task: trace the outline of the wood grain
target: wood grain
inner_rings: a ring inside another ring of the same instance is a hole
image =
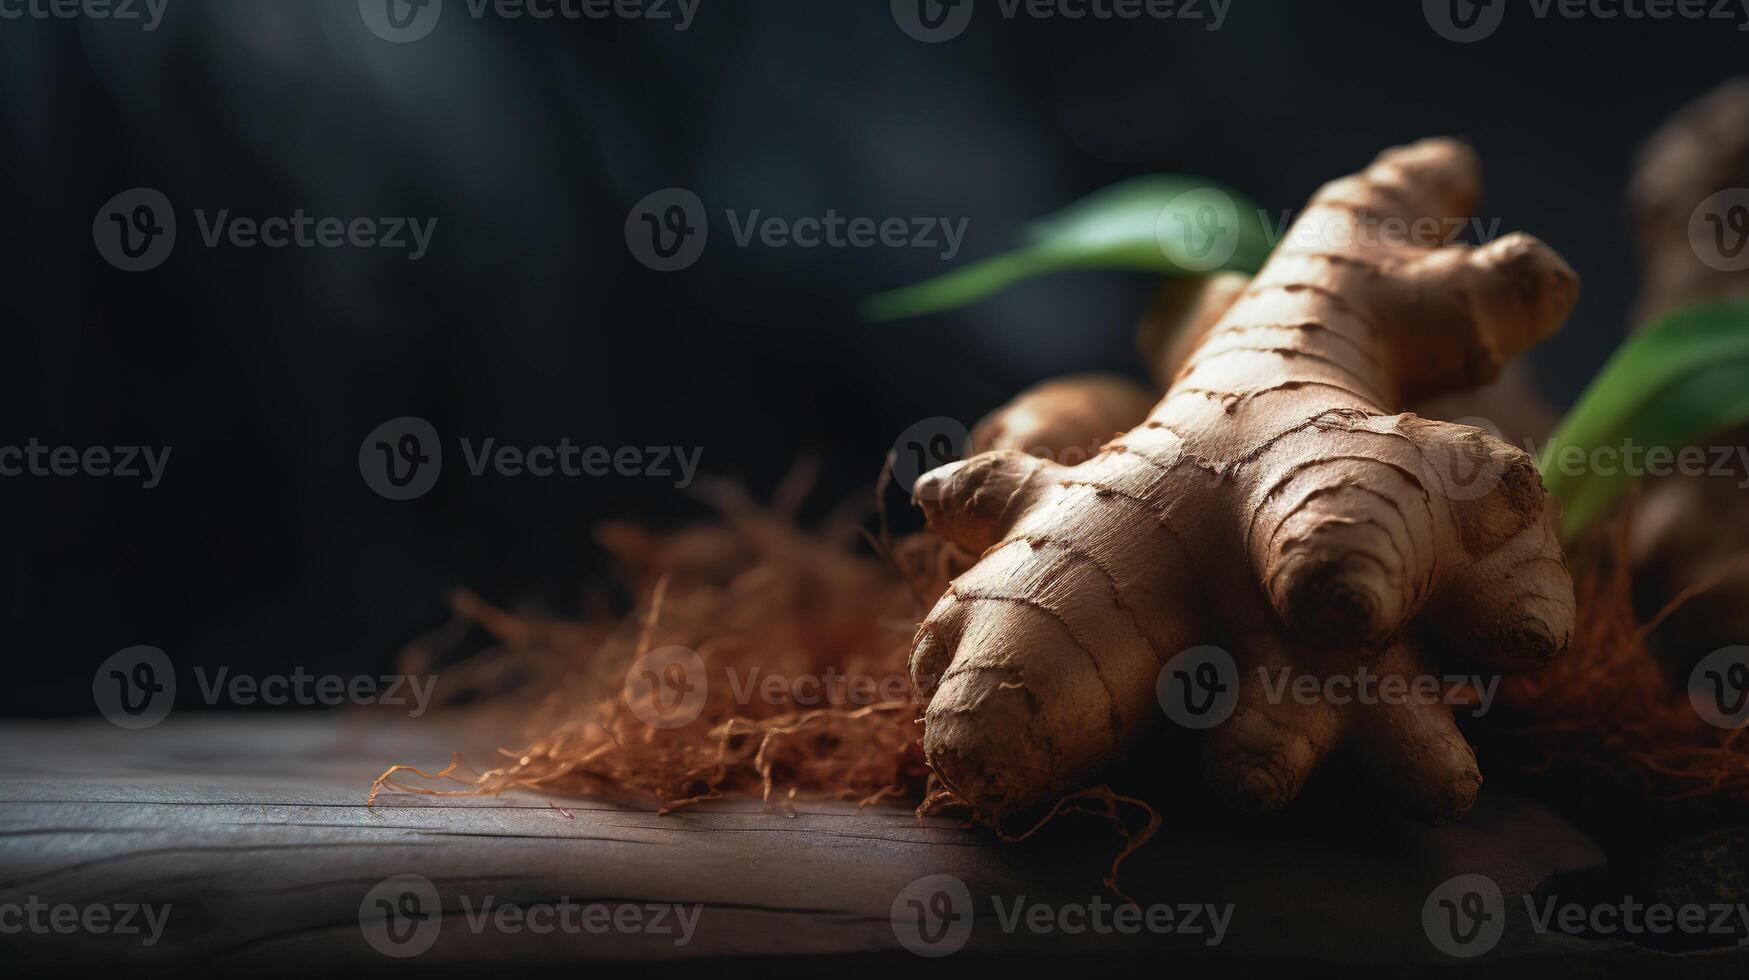
[[[363,806],[370,778],[394,761],[441,767],[456,746],[483,744],[478,733],[438,721],[393,726],[310,715],[177,719],[138,733],[100,723],[0,725],[8,751],[0,768],[0,904],[169,905],[160,940],[150,947],[138,936],[23,931],[1,936],[9,961],[36,969],[126,967],[145,976],[217,969],[274,973],[319,970],[562,968],[581,963],[636,960],[659,969],[717,957],[831,957],[836,962],[918,966],[896,936],[894,902],[919,878],[947,873],[963,881],[972,900],[964,958],[1058,955],[1197,964],[1324,963],[1413,973],[1430,968],[1535,966],[1554,954],[1632,970],[1680,963],[1686,975],[1741,971],[1744,959],[1714,953],[1673,957],[1628,946],[1536,934],[1520,908],[1493,954],[1478,961],[1449,960],[1427,941],[1420,906],[1431,888],[1458,873],[1482,872],[1497,880],[1509,898],[1600,869],[1597,847],[1544,808],[1490,795],[1467,821],[1438,829],[1391,822],[1341,835],[1280,825],[1167,830],[1125,867],[1123,887],[1142,904],[1233,904],[1230,925],[1218,946],[1203,935],[1006,930],[995,908],[1112,906],[1118,900],[1099,882],[1118,842],[1099,822],[1080,818],[1019,847],[940,819],[919,821],[907,808],[805,803],[791,816],[742,800],[660,817],[644,809],[518,793],[497,799],[447,799],[397,795]],[[383,880],[408,873],[429,879],[441,906],[434,943],[416,958],[391,959],[368,943],[360,909]],[[568,900],[618,911],[676,902],[699,915],[691,936],[628,930],[546,932],[469,915],[485,906],[521,910]]]

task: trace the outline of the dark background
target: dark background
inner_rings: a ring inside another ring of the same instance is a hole
[[[391,503],[366,488],[355,461],[364,434],[391,416],[420,415],[454,440],[704,447],[704,469],[767,491],[802,451],[822,454],[821,509],[870,486],[886,449],[910,423],[937,414],[972,420],[1033,380],[1092,367],[1137,373],[1130,332],[1151,291],[1147,275],[1083,273],[1042,280],[955,314],[884,326],[858,321],[859,297],[943,270],[932,251],[734,248],[720,212],[969,217],[962,263],[1011,244],[1021,223],[1125,176],[1169,170],[1218,177],[1273,210],[1298,207],[1319,182],[1360,168],[1382,147],[1430,134],[1464,134],[1482,151],[1490,188],[1483,215],[1545,238],[1581,272],[1586,290],[1572,323],[1533,358],[1551,397],[1567,404],[1621,336],[1635,290],[1635,261],[1620,200],[1638,142],[1672,111],[1746,65],[1749,36],[1720,21],[1534,20],[1516,3],[1494,38],[1463,46],[1435,35],[1414,0],[1235,0],[1220,32],[1192,22],[1008,21],[983,8],[959,39],[927,46],[900,33],[884,0],[705,0],[689,32],[646,21],[474,21],[457,0],[428,39],[389,45],[364,29],[355,0],[171,0],[163,25],[0,20],[0,179],[4,179],[7,370],[0,444],[172,445],[163,486],[111,479],[0,479],[5,714],[89,713],[92,669],[119,648],[152,643],[183,665],[351,673],[387,670],[401,644],[444,620],[444,590],[464,583],[510,606],[567,611],[602,573],[588,528],[610,515],[673,522],[699,510],[664,479],[470,479],[452,456],[436,489],[416,502]],[[400,251],[201,248],[193,209],[268,217],[301,208],[314,215],[438,217],[431,254],[411,264]],[[649,272],[627,252],[621,228],[634,201],[676,184],[697,191],[718,223],[701,262],[677,274]],[[92,216],[118,191],[154,186],[174,201],[181,229],[176,254],[153,272],[126,275],[105,264],[92,245]]]

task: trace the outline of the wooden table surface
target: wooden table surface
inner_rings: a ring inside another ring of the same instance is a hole
[[[433,721],[387,725],[322,715],[173,718],[148,731],[123,731],[101,721],[0,725],[0,930],[7,961],[37,969],[106,969],[118,963],[147,976],[211,971],[554,970],[590,962],[638,960],[647,969],[697,968],[702,957],[826,957],[832,968],[911,969],[924,964],[900,939],[917,935],[912,909],[927,906],[970,928],[924,950],[964,944],[947,962],[1064,956],[1069,967],[1096,957],[1215,970],[1271,962],[1351,967],[1351,972],[1420,976],[1431,970],[1537,975],[1557,956],[1589,975],[1749,976],[1741,949],[1673,954],[1534,931],[1518,897],[1598,873],[1605,861],[1597,847],[1545,808],[1492,793],[1465,822],[1436,829],[1389,821],[1348,834],[1255,826],[1165,831],[1126,865],[1122,885],[1143,906],[1231,908],[1223,935],[1100,931],[1094,924],[1114,925],[1117,900],[1099,881],[1117,845],[1103,825],[1083,817],[1017,847],[945,820],[920,821],[906,808],[804,803],[792,817],[741,801],[671,814],[518,792],[495,800],[385,795],[374,808],[362,805],[372,776],[395,761],[436,767],[479,736]],[[1510,910],[1499,945],[1478,959],[1453,959],[1433,946],[1423,921],[1424,899],[1441,881],[1478,872],[1498,882]],[[100,928],[55,928],[56,906],[146,922],[148,908],[161,918],[157,939]],[[46,927],[7,929],[33,903]],[[1051,927],[1003,921],[1017,906]],[[951,874],[966,890],[942,889]]]

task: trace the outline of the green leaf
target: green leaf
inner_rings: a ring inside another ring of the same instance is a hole
[[[1540,466],[1547,488],[1564,502],[1564,533],[1570,539],[1606,512],[1633,478],[1618,461],[1605,472],[1596,472],[1594,452],[1603,447],[1619,452],[1629,446],[1681,448],[1749,422],[1749,299],[1703,301],[1677,310],[1641,330],[1615,353],[1566,417],[1541,458]]]
[[[863,314],[871,320],[882,321],[942,311],[970,304],[1020,281],[1043,274],[1076,269],[1113,269],[1147,271],[1173,275],[1201,275],[1223,270],[1256,271],[1268,255],[1270,234],[1261,211],[1244,197],[1209,181],[1178,174],[1136,177],[1100,191],[1030,226],[1026,244],[1013,251],[988,258],[926,281],[873,296],[865,301]]]

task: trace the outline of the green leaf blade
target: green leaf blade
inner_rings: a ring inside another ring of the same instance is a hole
[[[1630,446],[1665,447],[1677,451],[1707,437],[1749,423],[1749,300],[1712,300],[1678,309],[1640,332],[1620,348],[1567,415],[1539,462],[1546,487],[1564,502],[1563,532],[1570,540],[1609,510],[1635,477],[1620,464],[1620,454]],[[1615,449],[1617,464],[1610,473],[1597,472],[1590,464],[1599,449]],[[1581,464],[1576,471],[1563,464],[1562,457],[1573,458],[1577,447]]]
[[[1144,271],[1173,275],[1200,275],[1231,269],[1255,273],[1270,252],[1270,233],[1262,212],[1242,196],[1208,181],[1173,174],[1134,178],[1095,193],[1028,227],[1027,244],[926,281],[872,296],[862,306],[866,318],[882,321],[944,311],[967,305],[1024,280],[1053,272],[1092,269]]]

